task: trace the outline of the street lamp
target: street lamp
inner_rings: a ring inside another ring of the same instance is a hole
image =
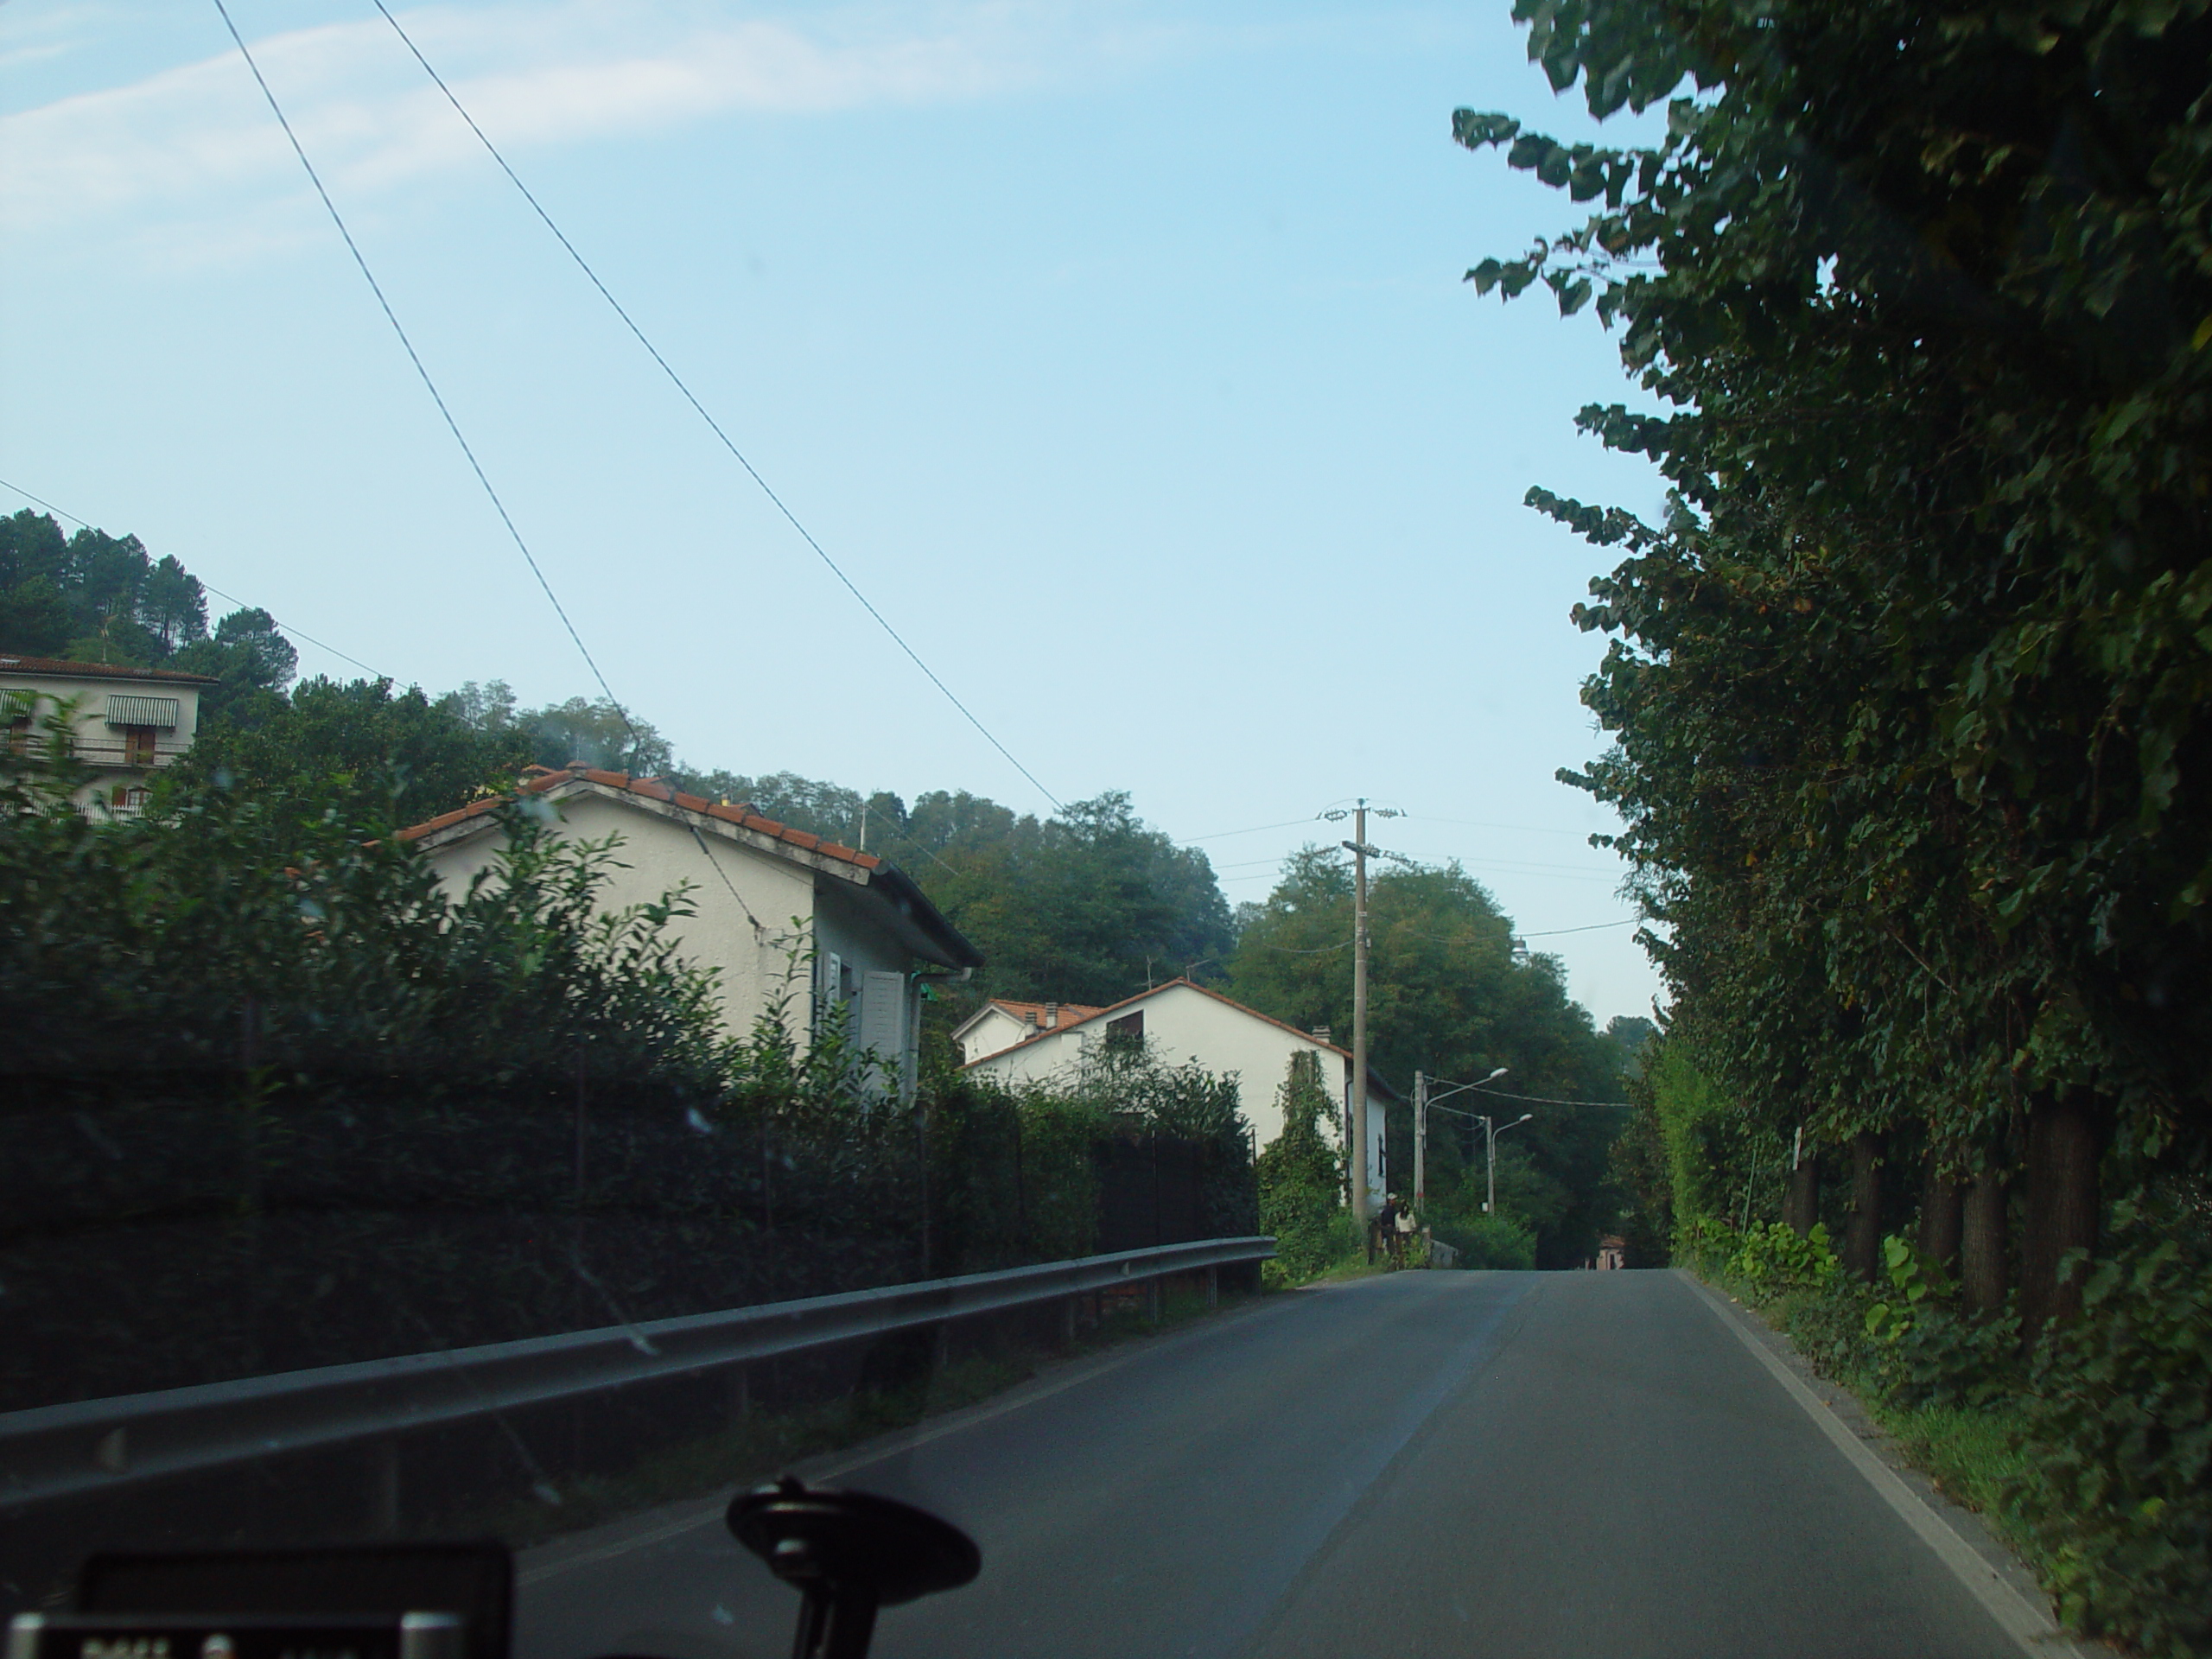
[[[1533,1114],[1524,1114],[1522,1117],[1504,1125],[1495,1125],[1493,1119],[1486,1116],[1479,1118],[1485,1129],[1487,1196],[1484,1209],[1485,1214],[1493,1214],[1495,1200],[1495,1141],[1497,1135],[1531,1120]]]
[[[1437,1095],[1429,1092],[1434,1081],[1418,1071],[1415,1075],[1415,1146],[1414,1198],[1417,1210],[1426,1204],[1426,1139],[1428,1106],[1433,1102],[1465,1090],[1479,1089],[1507,1075],[1509,1068],[1501,1065],[1478,1083],[1453,1084]]]

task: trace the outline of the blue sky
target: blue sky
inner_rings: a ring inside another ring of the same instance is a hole
[[[1478,301],[1461,273],[1579,217],[1565,199],[1449,142],[1455,106],[1507,110],[1568,138],[1592,127],[1529,66],[1508,5],[986,3],[789,7],[561,0],[394,9],[520,173],[773,486],[945,681],[1061,801],[1125,787],[1146,817],[1210,852],[1233,901],[1259,898],[1316,811],[1360,793],[1405,810],[1374,837],[1422,860],[1462,859],[1599,1017],[1647,1011],[1657,982],[1624,925],[1618,862],[1584,842],[1610,817],[1552,776],[1600,747],[1575,691],[1603,648],[1567,620],[1601,556],[1519,505],[1529,484],[1653,512],[1656,475],[1573,434],[1582,404],[1640,400],[1593,320],[1560,321],[1548,298]],[[527,702],[594,691],[589,673],[486,503],[284,143],[210,0],[5,0],[0,22],[0,477],[149,548],[404,683],[507,679]],[[700,766],[796,771],[869,789],[967,788],[1040,812],[1051,804],[954,713],[846,594],[678,398],[436,94],[369,1],[231,0],[236,19],[449,403],[615,692]],[[359,672],[305,645],[305,671]]]

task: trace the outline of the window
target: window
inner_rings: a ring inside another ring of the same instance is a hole
[[[134,725],[123,728],[124,761],[128,766],[150,767],[156,765],[156,728]]]
[[[1141,1046],[1144,1036],[1143,1011],[1140,1009],[1107,1022],[1104,1044],[1110,1049],[1132,1048]]]
[[[32,721],[27,715],[11,719],[9,728],[9,745],[10,752],[16,754],[23,754],[29,751]]]

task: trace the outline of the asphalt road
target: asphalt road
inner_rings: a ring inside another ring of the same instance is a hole
[[[874,1650],[890,1659],[914,1656],[1764,1656],[2017,1659],[2019,1649],[1688,1283],[1669,1274],[1407,1273],[1300,1294],[1045,1376],[999,1401],[807,1472],[922,1503],[966,1526],[983,1548],[984,1573],[971,1587],[884,1613]],[[518,1648],[524,1659],[652,1653],[679,1659],[746,1659],[787,1653],[796,1597],[735,1547],[714,1509],[694,1504],[546,1547],[524,1560]]]

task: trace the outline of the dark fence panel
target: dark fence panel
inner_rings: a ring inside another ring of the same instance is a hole
[[[46,1079],[0,1102],[0,1287],[8,1338],[0,1346],[0,1411],[506,1340],[1257,1230],[1256,1187],[1242,1146],[1031,1117],[1004,1096],[965,1091],[903,1109],[828,1110],[727,1103],[711,1111],[596,1083],[549,1095],[396,1099],[368,1090],[242,1093],[226,1081],[143,1076],[129,1092]]]

